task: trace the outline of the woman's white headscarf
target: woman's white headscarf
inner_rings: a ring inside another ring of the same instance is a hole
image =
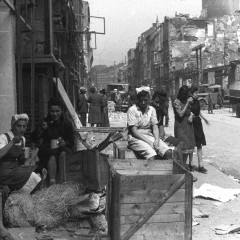
[[[12,116],[11,123],[11,128],[13,128],[16,123],[20,120],[26,120],[28,124],[29,119],[28,115],[24,113],[22,114],[16,114]]]

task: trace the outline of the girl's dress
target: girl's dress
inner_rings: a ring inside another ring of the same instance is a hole
[[[200,117],[200,104],[198,100],[194,100],[192,104],[191,105],[191,110],[194,115],[193,124],[195,138],[195,142],[197,147],[201,147],[202,145],[206,145],[205,135],[203,131],[202,121]]]
[[[190,105],[187,109],[185,113],[181,118],[180,113],[184,108],[186,104],[187,103],[183,103],[178,99],[177,98],[174,102],[174,111],[175,117],[174,132],[175,136],[178,140],[178,141],[183,143],[183,147],[182,149],[184,154],[192,153],[194,151],[195,143],[195,139],[194,135],[193,124],[188,122],[188,119],[191,113],[191,110]]]

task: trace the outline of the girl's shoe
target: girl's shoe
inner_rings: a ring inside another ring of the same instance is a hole
[[[203,167],[199,167],[198,170],[199,172],[203,173],[207,173],[207,169],[202,166]]]
[[[194,167],[192,165],[188,165],[188,168],[190,172],[193,172],[194,171]]]

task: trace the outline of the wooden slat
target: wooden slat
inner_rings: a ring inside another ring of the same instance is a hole
[[[170,235],[175,235],[184,236],[184,230],[183,232],[184,226],[184,222],[174,222],[172,223],[147,223],[142,226],[137,232],[132,235],[132,236],[145,235],[147,238],[148,240],[148,236],[155,235],[159,236]],[[134,225],[121,225],[121,234],[122,238],[120,239],[124,239],[124,233],[125,233]],[[160,238],[156,238],[160,240],[162,239]],[[164,240],[165,240],[165,238],[161,238]]]
[[[121,193],[121,197],[120,202],[123,203],[130,204],[149,203],[154,203],[165,194],[167,190],[151,189],[153,190],[143,190],[129,191],[125,191]],[[185,200],[185,189],[179,189],[171,196],[167,202],[184,202]]]
[[[184,222],[185,220],[185,213],[180,213],[182,214],[171,214],[153,215],[148,221],[148,223],[160,223],[177,222]],[[139,217],[140,216],[133,215],[123,216],[121,218],[121,225],[128,224],[133,224],[138,221]]]
[[[139,176],[150,175],[172,175],[172,171],[166,170],[158,171],[160,170],[144,170],[146,171],[142,170],[117,170],[116,172],[120,174],[121,175],[130,176],[134,176],[141,175]]]
[[[192,192],[193,187],[193,183],[192,178],[193,178],[191,173],[187,173],[186,176],[186,183],[185,200],[186,198],[185,207],[185,239],[187,240],[191,240],[192,238],[192,196],[193,190]]]
[[[109,162],[112,167],[116,170],[153,170],[151,171],[167,170],[172,171],[173,167],[173,160],[154,160],[156,161],[149,160],[129,159],[109,159]]]
[[[121,209],[121,216],[136,215],[140,216],[145,214],[148,209],[153,206],[155,205],[151,203],[150,204],[148,203],[146,204],[122,204],[120,205]],[[185,202],[181,202],[169,203],[167,202],[158,210],[153,214],[155,215],[168,214],[172,214],[185,213]],[[114,206],[117,207],[119,206]]]
[[[165,190],[171,189],[169,188],[180,179],[183,175],[175,174],[177,175],[147,175],[127,176],[121,176],[121,183],[122,189],[121,187],[121,192],[128,191],[143,189],[144,190],[150,190],[154,189]],[[180,187],[180,188],[184,188],[184,185]]]
[[[106,133],[118,131],[121,132],[126,131],[126,128],[122,127],[82,127],[79,129],[75,129],[76,132],[91,132]]]
[[[186,180],[184,175],[183,175],[174,183],[160,200],[156,202],[156,204],[152,207],[146,211],[145,215],[140,219],[126,232],[124,234],[122,238],[124,240],[129,240],[134,234],[137,231],[144,226],[144,225],[155,212],[171,197],[185,182]]]
[[[112,203],[114,203],[114,210],[112,214],[112,219],[111,219],[113,226],[116,226],[112,229],[110,229],[111,233],[111,236],[113,236],[113,239],[119,239],[120,233],[120,218],[121,214],[120,203],[120,193],[119,189],[121,189],[121,185],[120,176],[117,174],[116,174],[113,176],[114,180],[112,183],[112,190],[113,188],[112,197]]]
[[[132,240],[185,240],[184,236],[180,235],[166,235],[163,233],[158,233],[154,234],[150,233],[147,237],[146,239],[146,235],[140,234],[142,235],[138,234],[140,235],[135,235],[129,239]]]

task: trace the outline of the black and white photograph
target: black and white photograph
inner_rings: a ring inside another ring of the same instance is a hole
[[[240,32],[240,0],[43,0],[0,0],[0,240],[235,240],[240,239]]]

